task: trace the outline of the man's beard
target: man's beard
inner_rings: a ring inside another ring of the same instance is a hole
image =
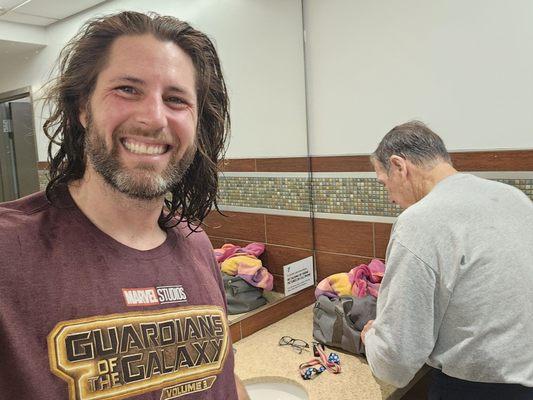
[[[176,151],[179,147],[179,143],[169,151],[175,151],[164,170],[158,174],[150,163],[139,163],[133,168],[129,169],[121,165],[119,154],[119,146],[123,146],[118,139],[125,129],[120,127],[112,133],[112,149],[108,150],[104,139],[98,132],[89,114],[85,140],[85,148],[87,160],[112,188],[132,198],[140,200],[152,200],[163,196],[179,183],[194,160],[197,145],[190,146],[179,160]],[[156,132],[137,129],[127,131],[142,137],[156,137],[160,135]]]

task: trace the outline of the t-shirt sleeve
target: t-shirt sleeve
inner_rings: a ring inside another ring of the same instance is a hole
[[[387,270],[382,282],[377,304],[377,317],[372,327],[368,332],[365,338],[365,346],[366,356],[370,367],[376,377],[397,387],[405,387],[427,360],[435,345],[438,329],[435,322],[440,319],[435,317],[435,305],[436,275],[432,268],[397,240],[392,239],[389,245],[387,260]]]

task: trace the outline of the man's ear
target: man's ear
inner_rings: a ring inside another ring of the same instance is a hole
[[[407,164],[405,159],[401,157],[396,155],[392,155],[389,160],[392,169],[397,171],[404,176],[407,172]]]
[[[86,129],[88,124],[88,118],[87,103],[85,103],[81,105],[79,111],[79,121],[82,126]]]

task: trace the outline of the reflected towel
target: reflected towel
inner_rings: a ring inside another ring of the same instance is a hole
[[[265,248],[265,244],[261,243],[254,242],[244,247],[240,247],[232,244],[224,244],[220,249],[214,249],[215,256],[218,263],[220,263],[230,257],[238,253],[248,254],[253,256],[258,257],[264,252]]]
[[[250,284],[268,291],[272,290],[273,286],[273,277],[269,272],[267,268],[263,266],[261,260],[256,258],[264,252],[265,245],[261,243],[252,243],[243,248],[232,244],[225,244],[219,249],[214,250],[216,259],[223,273],[234,276],[238,276],[242,278]]]
[[[221,271],[226,274],[234,276],[240,273],[240,271],[245,270],[249,273],[252,269],[254,272],[258,269],[262,267],[262,263],[259,259],[254,256],[243,254],[237,254],[227,259],[220,264]]]
[[[256,270],[250,269],[246,267],[240,268],[237,275],[246,281],[253,286],[261,288],[270,292],[273,288],[273,277],[265,267],[262,267]]]

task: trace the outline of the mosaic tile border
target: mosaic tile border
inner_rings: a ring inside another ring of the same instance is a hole
[[[285,210],[302,211],[310,211],[310,181],[308,177],[239,177],[220,176],[219,196],[220,206],[234,206]]]
[[[313,195],[311,208],[314,213],[388,217],[397,217],[401,211],[399,207],[389,203],[386,190],[375,178],[361,177],[313,177],[311,182],[306,178],[289,177],[285,178],[271,177],[220,177],[220,205],[224,206],[302,211],[310,211],[308,188],[310,184]],[[527,178],[513,179],[508,177],[493,180],[508,184],[522,190],[533,202],[533,178]]]
[[[228,207],[234,209],[245,208],[292,211],[297,212],[313,212],[322,214],[351,215],[383,217],[397,217],[400,212],[400,208],[389,203],[387,193],[384,187],[378,183],[371,173],[359,173],[356,177],[338,173],[323,174],[311,179],[304,174],[290,173],[230,173],[220,175],[219,205],[223,208]],[[533,178],[525,178],[524,174],[508,172],[479,174],[494,180],[516,187],[521,190],[533,201]],[[38,170],[42,190],[46,185],[47,179],[46,170]],[[313,205],[310,196],[312,190]],[[528,171],[527,176],[533,174]]]

